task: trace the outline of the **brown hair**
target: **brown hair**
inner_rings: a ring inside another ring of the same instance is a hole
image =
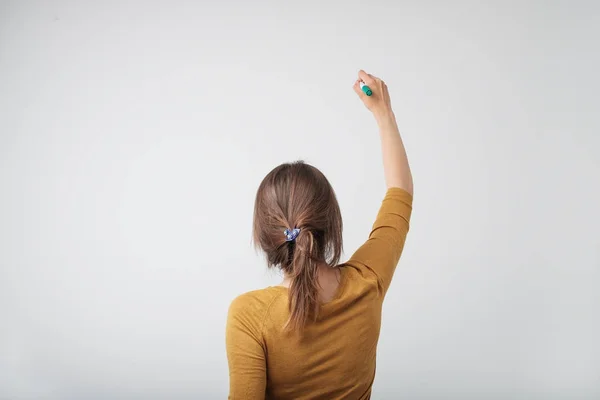
[[[290,317],[286,327],[295,330],[302,330],[310,316],[316,319],[318,311],[318,280],[317,270],[318,264],[323,262],[332,267],[338,264],[342,250],[342,222],[340,210],[334,191],[326,177],[316,168],[301,161],[279,165],[267,174],[258,188],[254,209],[253,238],[256,246],[265,252],[269,267],[279,267],[291,280],[289,291],[289,301]],[[286,241],[285,229],[299,228],[300,232],[294,241]]]

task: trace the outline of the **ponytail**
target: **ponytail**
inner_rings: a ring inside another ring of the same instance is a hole
[[[304,229],[297,237],[294,241],[287,243],[290,247],[291,265],[291,282],[289,290],[289,304],[290,316],[285,329],[292,330],[302,330],[309,318],[316,319],[318,313],[319,299],[318,268],[318,251],[313,234],[310,230]]]

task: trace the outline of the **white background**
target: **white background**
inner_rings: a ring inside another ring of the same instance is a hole
[[[435,2],[281,2],[239,1],[75,2],[0,2],[0,399],[221,399],[227,397],[228,375],[224,345],[224,325],[228,304],[237,294],[278,282],[250,245],[253,198],[262,176],[281,162],[303,159],[323,170],[336,190],[344,217],[346,257],[365,240],[385,191],[376,124],[350,88],[360,67],[387,80],[414,173],[415,199],[411,233],[385,305],[373,399],[600,399],[600,176],[599,69],[600,6],[593,1]]]

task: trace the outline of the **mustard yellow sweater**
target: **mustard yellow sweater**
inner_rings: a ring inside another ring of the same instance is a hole
[[[229,399],[250,400],[267,399],[288,400],[317,399],[369,399],[375,375],[376,351],[380,329],[382,303],[402,252],[408,230],[412,206],[412,195],[399,188],[389,188],[386,194],[368,239],[346,263],[340,264],[341,281],[333,300],[322,305],[316,322],[309,322],[301,334],[284,332],[283,327],[289,317],[287,291],[284,286],[274,286],[241,295],[232,302],[228,315],[226,331],[226,344],[230,377]]]

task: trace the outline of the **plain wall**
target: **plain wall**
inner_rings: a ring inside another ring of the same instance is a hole
[[[323,170],[336,190],[344,216],[346,258],[365,240],[385,191],[376,124],[351,89],[360,67],[387,80],[415,179],[414,215],[406,248],[385,303],[373,399],[600,399],[600,176],[599,69],[600,5],[593,1],[449,2],[288,2],[240,1],[0,2],[0,399],[222,399],[228,395],[228,375],[224,345],[224,325],[229,302],[240,293],[280,282],[250,245],[254,193],[265,174],[281,162],[303,159]]]

